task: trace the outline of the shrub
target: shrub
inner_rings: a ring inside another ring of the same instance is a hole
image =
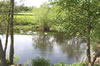
[[[67,64],[62,63],[64,62],[60,62],[56,64],[51,65],[54,66],[70,66]]]
[[[43,58],[38,57],[32,60],[33,65],[31,66],[50,66],[50,61]]]
[[[86,63],[73,63],[72,66],[87,66]]]
[[[100,66],[100,64],[96,64],[93,66]]]

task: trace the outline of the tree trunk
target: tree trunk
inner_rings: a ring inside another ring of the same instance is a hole
[[[14,52],[14,35],[13,37],[14,34],[13,29],[13,25],[14,13],[14,0],[10,0],[11,4],[11,13],[10,11],[11,16],[10,14],[11,18],[10,21],[11,19],[10,26],[10,33],[11,39],[10,52],[10,56],[9,54],[10,58],[9,57],[10,61],[10,64],[13,64]]]
[[[88,32],[87,45],[87,55],[89,66],[91,63],[91,59],[90,46],[90,31],[91,29],[89,24],[88,28]]]
[[[43,31],[50,31],[50,27],[46,26],[44,26],[43,29]]]
[[[2,43],[1,42],[1,38],[0,41],[0,53],[1,65],[0,66],[7,66],[6,60],[5,57],[3,50]]]
[[[10,15],[10,10],[8,16],[8,21],[7,19],[8,23],[7,30],[5,43],[4,53],[6,57],[6,53],[8,41],[9,31],[9,27],[10,23],[9,25],[10,17],[9,19]]]
[[[87,55],[89,66],[91,65],[91,56],[90,45],[90,40],[91,42],[90,38],[91,28],[91,21],[90,17],[91,19],[90,12],[91,14],[90,10],[90,6],[89,3],[90,5],[90,0],[88,0],[88,25],[87,38]]]

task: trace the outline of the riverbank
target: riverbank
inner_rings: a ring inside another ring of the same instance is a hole
[[[54,64],[51,66],[87,66],[87,64],[85,63],[74,63],[70,65],[68,64],[60,63],[56,63],[58,64]],[[13,66],[33,66],[35,65],[23,64],[25,65],[17,64],[15,65],[10,65]],[[100,66],[99,64],[95,64],[94,66]]]
[[[19,33],[20,29],[21,30],[25,32],[30,31],[44,31],[42,27],[40,27],[37,25],[18,25],[14,26],[14,28],[15,32]],[[49,32],[58,32],[54,30],[49,30],[51,31],[46,31]]]

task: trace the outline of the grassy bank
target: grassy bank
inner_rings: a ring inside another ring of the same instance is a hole
[[[19,13],[14,16],[15,18],[15,25],[31,25],[35,24],[35,21],[34,21],[36,17],[34,16],[30,13]]]
[[[13,27],[15,28],[13,29],[17,30],[30,31],[31,30],[35,31],[39,31],[43,29],[41,28],[37,25],[17,25]]]
[[[38,24],[36,19],[38,19],[36,16],[36,14],[29,12],[30,13],[21,12],[23,13],[18,13],[14,16],[15,20],[15,21],[14,25],[15,23],[14,29],[17,30],[25,30],[23,31],[32,30],[42,30],[41,26]]]

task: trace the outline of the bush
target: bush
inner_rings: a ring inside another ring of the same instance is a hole
[[[54,66],[70,66],[67,64],[62,63],[64,62],[60,62],[56,64],[51,65]]]
[[[96,64],[93,66],[100,66],[100,64]]]
[[[50,66],[50,61],[43,58],[38,57],[32,60],[33,65],[31,66]]]
[[[73,63],[72,66],[87,66],[86,63]]]

